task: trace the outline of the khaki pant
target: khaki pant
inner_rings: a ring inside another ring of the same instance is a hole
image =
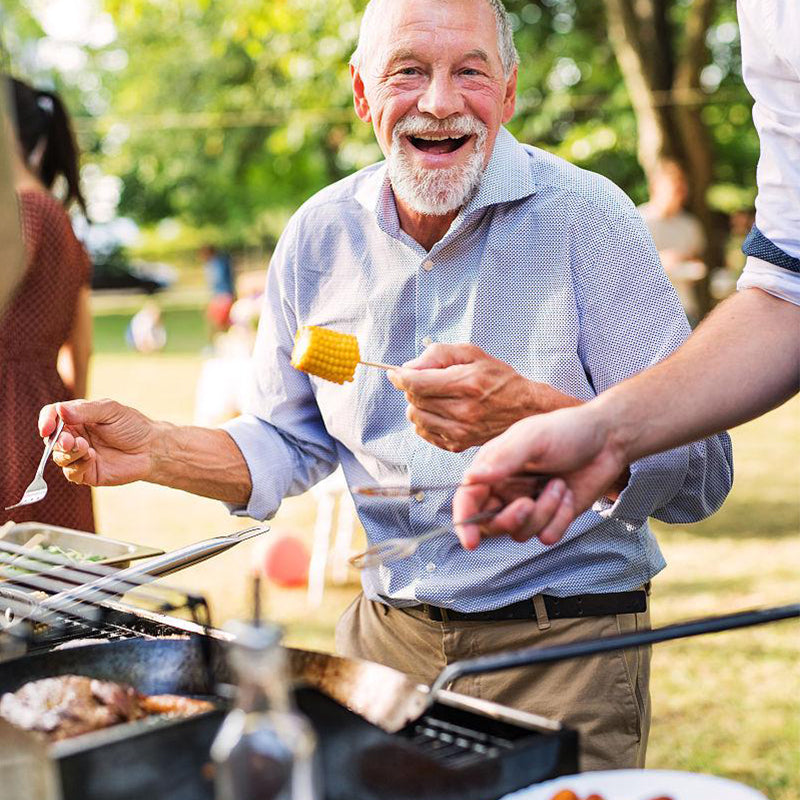
[[[470,696],[485,699],[561,721],[581,732],[580,766],[582,771],[592,770],[643,767],[650,724],[649,676],[650,647],[492,673],[462,677],[449,688]],[[535,646],[544,647],[586,638],[596,638],[649,628],[649,613],[570,619],[548,619],[542,603],[536,603],[538,615],[536,620],[497,622],[434,622],[417,609],[397,609],[367,600],[361,593],[345,611],[336,628],[336,648],[340,655],[370,660],[404,672],[417,682],[430,685],[447,663],[480,655]]]

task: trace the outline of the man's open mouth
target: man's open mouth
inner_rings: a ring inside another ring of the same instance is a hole
[[[412,146],[423,152],[433,154],[446,154],[455,152],[465,145],[471,137],[471,135],[467,135],[459,137],[453,137],[437,134],[421,136],[409,136],[407,137]]]

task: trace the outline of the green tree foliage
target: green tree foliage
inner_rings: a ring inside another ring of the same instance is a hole
[[[107,0],[105,6],[115,21],[118,38],[93,60],[100,79],[93,118],[82,125],[83,137],[105,170],[123,179],[120,211],[148,225],[169,216],[219,234],[216,238],[228,244],[255,244],[273,241],[289,213],[318,189],[381,157],[370,130],[353,114],[347,62],[356,42],[362,0],[240,0],[233,4],[204,0]],[[509,127],[522,140],[552,150],[574,162],[608,176],[640,202],[646,198],[645,174],[637,161],[637,120],[609,40],[604,0],[507,0],[521,57],[518,112]],[[701,114],[710,132],[715,156],[712,202],[729,210],[752,197],[757,143],[750,119],[750,100],[742,84],[733,3],[720,3],[706,37],[709,50]],[[676,57],[680,57],[682,28],[693,0],[651,0],[666,3]],[[116,70],[99,68],[115,53]],[[120,53],[128,62],[120,69]]]

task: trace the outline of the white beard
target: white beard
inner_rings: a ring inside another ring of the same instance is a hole
[[[392,147],[387,161],[389,178],[395,195],[417,213],[432,216],[442,216],[458,209],[466,203],[479,186],[484,169],[484,150],[488,133],[487,126],[472,116],[460,115],[445,121],[419,116],[405,117],[396,124],[392,133]],[[445,132],[461,136],[474,135],[475,139],[472,152],[464,164],[449,168],[421,168],[412,164],[408,156],[401,146],[401,136],[417,136]]]

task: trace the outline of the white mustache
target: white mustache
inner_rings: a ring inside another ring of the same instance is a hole
[[[404,135],[409,136],[418,136],[442,134],[449,134],[458,137],[474,135],[478,135],[487,129],[487,126],[472,116],[462,115],[451,117],[445,120],[439,120],[427,117],[414,115],[416,116],[405,117],[398,121],[394,127],[392,134],[394,138]]]

